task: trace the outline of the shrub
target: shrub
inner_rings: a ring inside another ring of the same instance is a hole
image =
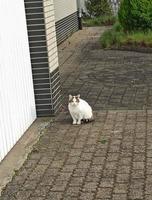
[[[100,41],[103,48],[108,48],[113,46],[117,47],[122,46],[131,46],[138,47],[136,46],[143,47],[152,47],[152,31],[143,32],[143,31],[134,32],[130,32],[126,33],[124,32],[122,27],[117,21],[112,28],[104,32],[101,36]]]
[[[116,31],[118,27],[118,24],[116,25],[111,29],[104,32],[100,38],[100,41],[103,48],[105,48],[115,45],[120,46],[121,43],[124,37],[124,32],[122,31]],[[119,27],[120,29],[120,24]]]
[[[104,26],[109,25],[113,25],[116,21],[116,17],[114,16],[105,16],[101,17],[101,25],[106,25]]]
[[[109,0],[87,0],[85,4],[86,4],[86,7],[88,12],[91,18],[92,17],[97,17],[105,15],[111,15],[112,13],[111,7],[108,1]]]
[[[146,31],[150,29],[152,29],[152,0],[122,0],[118,14],[118,16],[119,20],[125,31],[132,31],[141,30]]]
[[[117,21],[113,26],[113,28],[111,28],[117,32],[119,32],[123,31],[123,28],[119,22]]]

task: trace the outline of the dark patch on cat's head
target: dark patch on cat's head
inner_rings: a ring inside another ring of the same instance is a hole
[[[81,101],[80,100],[80,94],[76,96],[75,97],[77,102]]]
[[[76,96],[69,95],[69,103],[73,103],[71,102],[75,103],[73,102],[79,103],[80,99],[80,95],[76,95]]]

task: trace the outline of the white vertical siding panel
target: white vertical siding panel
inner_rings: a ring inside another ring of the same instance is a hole
[[[77,10],[77,0],[54,0],[55,12],[55,18],[56,22],[76,12]]]
[[[33,85],[30,58],[28,42],[26,23],[25,17],[24,0],[1,0],[0,3],[0,61],[0,162],[4,157],[10,150],[29,127],[36,118],[36,111],[35,106]]]

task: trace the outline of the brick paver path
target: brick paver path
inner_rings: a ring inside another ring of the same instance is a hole
[[[152,54],[139,53],[126,51],[116,51],[106,50],[99,49],[99,42],[97,42],[99,39],[99,29],[95,29],[92,34],[88,31],[80,32],[69,42],[64,43],[60,48],[61,56],[61,68],[62,76],[63,90],[65,97],[70,93],[80,93],[84,98],[90,102],[94,109],[97,110],[109,109],[116,110],[129,109],[133,110],[138,109],[152,109]],[[64,98],[66,105],[67,98]]]
[[[148,54],[129,52],[101,50],[97,44],[99,33],[103,30],[99,29],[88,29],[77,33],[70,39],[61,45],[59,49],[59,53],[61,66],[61,74],[64,97],[63,101],[65,112],[66,108],[67,95],[70,93],[78,93],[90,103],[95,111],[95,121],[91,123],[78,126],[71,125],[71,119],[68,113],[64,112],[54,119],[36,145],[21,169],[16,174],[3,192],[1,200],[152,200],[152,119],[151,102],[152,94],[151,90],[152,86],[152,56]]]

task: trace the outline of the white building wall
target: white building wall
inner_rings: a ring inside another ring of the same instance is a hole
[[[1,0],[0,3],[0,162],[19,139],[23,134],[29,127],[36,118],[36,114],[34,96],[32,77],[30,58],[29,51],[27,32],[25,16],[24,1],[22,0]]]
[[[55,18],[54,1],[52,0],[45,0],[44,3],[44,11],[45,21],[46,37],[48,53],[49,67],[50,73],[54,71],[59,65],[58,61],[57,44],[56,37],[55,22]]]
[[[55,18],[56,22],[64,18],[77,11],[77,0],[54,0],[55,12]]]

